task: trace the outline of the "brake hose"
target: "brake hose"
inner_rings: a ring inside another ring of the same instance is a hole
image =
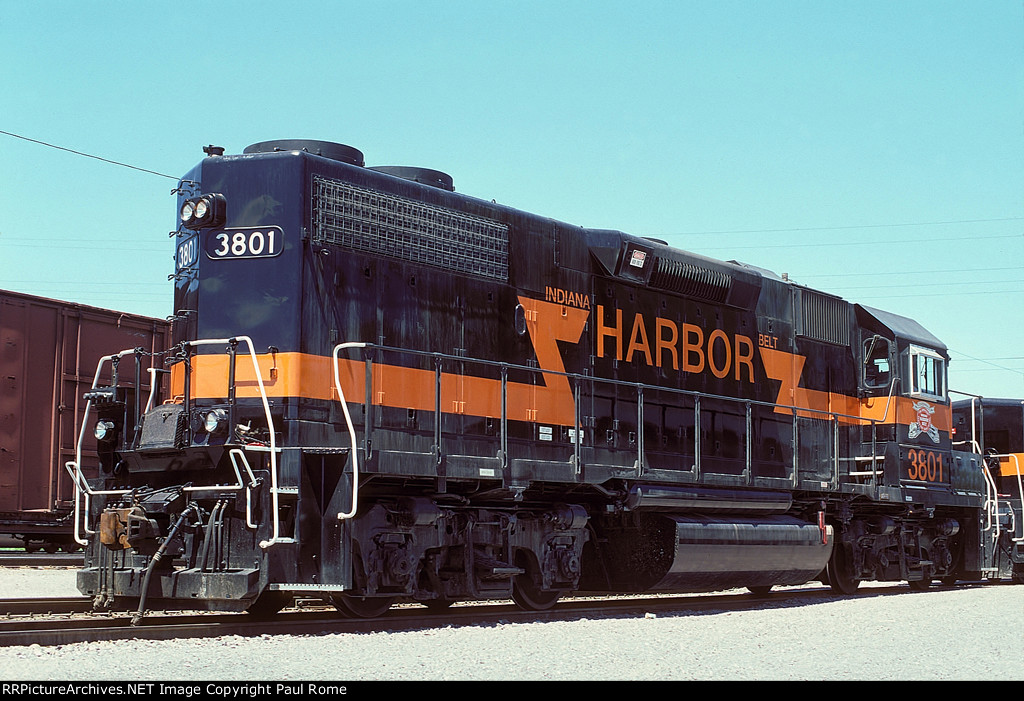
[[[196,504],[193,502],[182,512],[164,540],[152,557],[150,562],[147,568],[141,591],[139,607],[137,611],[132,618],[131,625],[133,626],[140,622],[143,616],[145,608],[145,604],[151,576],[156,566],[161,559],[169,544],[190,513],[195,512],[198,519],[199,515]]]

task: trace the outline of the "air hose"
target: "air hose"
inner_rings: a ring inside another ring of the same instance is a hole
[[[152,573],[179,529],[183,524],[190,513],[194,512],[199,519],[199,513],[196,504],[192,503],[182,512],[164,540],[154,554],[147,568],[141,591],[138,611],[132,616],[131,625],[133,626],[139,623],[143,617],[149,585]]]

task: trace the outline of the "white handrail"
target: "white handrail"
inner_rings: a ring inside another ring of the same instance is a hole
[[[262,379],[252,339],[247,336],[237,336],[232,338],[216,339],[206,339],[184,342],[189,347],[217,344],[230,344],[234,342],[244,342],[249,350],[268,426],[270,449],[271,492],[273,507],[273,533],[271,539],[262,541],[259,546],[266,548],[281,542],[295,542],[292,538],[280,538],[280,524],[278,504],[276,433],[265,386]],[[82,446],[93,400],[88,400],[82,421],[82,425],[76,446],[76,459],[65,464],[75,484],[75,517],[74,540],[81,545],[87,545],[88,541],[81,536],[80,525],[87,535],[94,533],[84,522],[83,502],[88,512],[89,498],[94,495],[115,495],[124,494],[132,490],[94,490],[89,487],[88,482],[81,470],[82,457]],[[97,388],[103,364],[126,355],[136,353],[134,348],[100,358],[93,381],[92,390]],[[237,485],[220,487],[228,489],[241,489],[244,485],[234,455],[230,455],[238,481]],[[207,487],[190,487],[187,491],[195,491],[216,486],[212,485]],[[245,461],[246,470],[254,482],[251,470]],[[247,516],[247,526],[256,527],[250,521]]]
[[[187,345],[194,347],[201,345],[224,344],[231,344],[235,342],[244,342],[248,347],[267,422],[270,445],[269,453],[270,457],[271,490],[273,521],[273,533],[271,538],[260,542],[260,547],[265,549],[282,542],[294,542],[294,538],[280,538],[280,528],[277,471],[277,457],[276,434],[265,386],[263,382],[252,339],[247,336],[236,336],[231,338],[217,339],[206,339],[187,342]]]
[[[1024,481],[1022,481],[1021,466],[1018,454],[1009,453],[1007,454],[994,454],[989,457],[1001,461],[1005,459],[1009,464],[1012,460],[1012,463],[1016,473],[1017,489],[1018,494],[1024,495]],[[1012,504],[1010,508],[1011,522],[1011,531],[1015,536],[1016,532],[1016,513],[1012,510]],[[1024,535],[1017,537],[1011,538],[1012,542],[1024,542]],[[996,504],[998,507],[998,494],[993,482],[993,491],[997,494]]]
[[[355,516],[357,507],[359,472],[358,459],[358,449],[354,427],[347,404],[344,392],[340,382],[339,359],[340,351],[353,348],[365,348],[367,344],[359,342],[349,342],[336,345],[333,350],[333,367],[334,381],[350,438],[353,474],[351,509],[346,512],[340,512],[337,516],[338,520],[345,520]]]
[[[982,459],[982,472],[986,485],[986,494],[984,507],[988,521],[987,525],[983,528],[983,532],[987,532],[994,527],[993,539],[998,539],[1000,531],[998,519],[993,516],[998,513],[999,496],[997,488],[986,461]]]
[[[69,472],[75,485],[75,500],[74,517],[75,523],[73,537],[76,543],[83,546],[88,545],[88,541],[80,535],[79,528],[81,524],[86,536],[94,533],[83,520],[88,512],[89,496],[96,494],[110,495],[127,493],[129,490],[94,491],[89,488],[87,480],[81,470],[82,456],[82,446],[93,400],[89,399],[83,414],[82,423],[76,446],[75,460],[65,463],[65,467]],[[113,361],[113,359],[136,353],[136,349],[124,349],[118,353],[101,357],[98,361],[91,389],[97,389],[100,376],[104,363]],[[85,514],[82,509],[83,501],[85,505]]]
[[[156,395],[157,383],[157,374],[161,371],[157,368],[151,367],[147,370],[150,376],[150,392],[144,412],[147,413],[152,409],[153,403]]]
[[[242,450],[235,448],[229,451],[229,456],[235,473],[238,480],[238,485],[233,485],[227,488],[233,490],[240,489],[244,486],[246,494],[246,526],[251,529],[255,530],[259,525],[252,521],[252,502],[251,498],[252,488],[256,486],[257,481],[245,456]],[[238,464],[240,459],[248,476],[250,481],[248,485],[244,485]],[[209,488],[197,487],[186,487],[184,491],[196,491]]]

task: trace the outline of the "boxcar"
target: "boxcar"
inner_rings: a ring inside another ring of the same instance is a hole
[[[78,433],[86,403],[84,396],[96,379],[94,375],[99,359],[113,348],[140,348],[151,354],[169,345],[169,323],[165,320],[8,291],[0,291],[0,535],[18,541],[29,550],[78,549],[72,535],[73,480],[64,464],[75,459]],[[95,442],[89,435],[82,467],[85,475],[96,476]],[[105,366],[100,382],[110,382],[110,365]],[[148,388],[148,371],[142,385]]]

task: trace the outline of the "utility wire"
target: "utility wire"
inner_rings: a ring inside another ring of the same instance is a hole
[[[889,285],[885,284],[867,285],[843,286],[830,286],[828,291],[839,291],[854,290],[875,289],[912,288],[919,289],[923,287],[942,287],[972,285],[970,286],[1000,284],[1024,282],[1024,280],[1002,279],[988,280],[951,281],[929,282],[919,282],[900,284],[893,284]]]
[[[959,350],[950,348],[949,351],[957,354],[965,357],[965,359],[978,362],[1006,371],[1024,375],[1024,370],[1015,369],[1003,366],[985,359],[977,358],[969,355]]]
[[[1024,294],[1024,289],[1019,289],[1015,290],[976,291],[968,292],[963,291],[953,292],[942,292],[932,293],[885,295],[857,295],[857,299],[894,299],[926,297],[964,296],[985,295],[989,296],[1004,295]]]
[[[176,176],[169,175],[155,171],[112,160],[79,151],[45,142],[9,132],[0,130],[0,134],[8,135],[15,138],[86,157],[112,164],[168,178],[177,182],[181,179]]]
[[[899,276],[914,275],[929,275],[951,273],[966,273],[983,272],[987,273],[1000,271],[1017,270],[1021,270],[1022,266],[1010,266],[1012,267],[979,268],[964,268],[952,269],[899,271]],[[883,276],[890,277],[895,274],[889,270],[885,272],[834,273],[829,273],[801,275],[801,279],[820,278],[854,277],[875,276]]]
[[[1022,221],[1024,217],[1005,217],[1001,218],[952,220],[946,221],[834,226],[743,230],[728,230],[672,233],[667,236],[684,236],[761,233],[806,232],[920,226]],[[156,175],[176,181],[181,181],[178,177],[97,156],[6,131],[0,129],[0,133],[4,135],[108,163]],[[837,243],[835,244],[805,244],[814,246],[827,245],[857,245]],[[984,238],[1008,238],[1006,237],[980,237]],[[943,240],[959,240],[957,239],[939,239]],[[758,248],[756,247],[739,247],[743,248]]]
[[[1024,234],[1011,234],[1009,235],[983,236],[966,236],[946,238],[938,238],[880,241],[839,242],[817,243],[782,244],[765,244],[745,246],[731,246],[726,244],[718,246],[701,246],[688,249],[695,252],[702,251],[728,251],[754,249],[770,249],[851,246],[914,243],[927,243],[968,240],[973,241],[997,239],[1021,239]]]
[[[833,226],[744,230],[700,231],[670,233],[669,236],[711,235],[757,233],[813,232],[820,231],[882,228],[962,224],[985,223],[1015,221],[1023,221],[1024,217],[1006,217],[1002,218],[953,220],[930,222],[917,222],[880,224]]]

